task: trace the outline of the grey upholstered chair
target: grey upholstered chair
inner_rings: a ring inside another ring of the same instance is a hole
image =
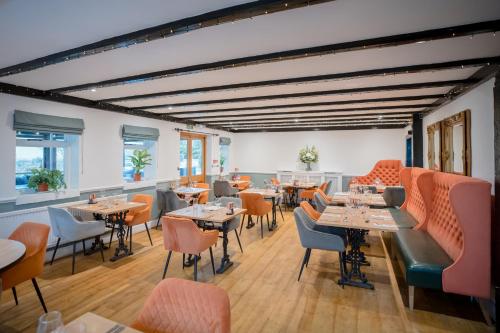
[[[387,186],[384,191],[382,195],[388,207],[399,207],[404,203],[405,197],[405,191],[403,187],[395,186]]]
[[[214,196],[218,198],[221,197],[228,197],[235,196],[238,191],[238,189],[231,186],[227,180],[215,180],[213,184],[214,194]]]
[[[345,238],[335,234],[327,233],[314,230],[315,223],[300,206],[294,209],[294,215],[301,244],[306,249],[298,278],[299,281],[305,265],[307,267],[310,257],[312,249],[318,249],[322,250],[335,251],[339,253],[339,261],[341,280],[343,279],[347,270],[346,267],[345,257],[346,243]]]
[[[157,230],[162,216],[162,215],[169,212],[188,207],[188,202],[179,198],[177,194],[172,190],[157,190],[157,197],[162,199],[158,199],[158,206],[160,213],[157,223],[156,228]],[[160,200],[162,205],[160,208]]]
[[[78,242],[82,242],[84,253],[85,251],[85,240],[94,238],[103,235],[105,232],[105,225],[104,221],[98,221],[94,220],[90,221],[79,221],[69,212],[63,208],[48,207],[48,211],[52,228],[52,232],[58,239],[52,257],[50,264],[52,264],[61,241],[62,240],[64,244],[73,244],[72,267],[72,274],[74,274],[75,268],[75,262],[76,246]],[[102,239],[100,239],[98,244],[100,249],[102,260],[104,261],[103,247],[104,245]]]
[[[238,233],[237,228],[240,226],[241,220],[240,214],[231,220],[228,225],[228,233],[234,230],[236,235],[237,240],[241,251],[243,254],[243,251],[240,239]],[[235,208],[242,208],[242,202],[240,198],[230,197],[222,197],[220,198],[219,198],[222,207],[226,207],[229,202],[233,202]]]
[[[333,189],[333,181],[331,180],[330,179],[327,183],[326,190],[325,188],[325,193],[326,195],[330,195],[332,194],[331,192]]]
[[[314,203],[316,207],[316,210],[321,213],[325,210],[328,205],[328,204],[324,199],[319,193],[314,193]]]

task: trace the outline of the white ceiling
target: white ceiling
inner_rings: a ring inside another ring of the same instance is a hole
[[[98,54],[0,78],[1,82],[45,90],[206,63],[293,49],[345,42],[479,22],[500,19],[500,0],[424,0],[420,1],[400,0],[337,0],[330,2],[261,16],[193,31],[189,33]],[[146,1],[116,0],[101,1],[29,0],[0,0],[0,31],[9,32],[0,34],[0,68],[12,65],[122,34],[219,9],[249,1],[206,1],[198,0],[170,1],[150,0]],[[462,37],[391,47],[358,51],[197,73],[90,90],[75,91],[67,94],[93,100],[241,83],[329,74],[495,56],[500,56],[500,36],[489,33],[472,37]],[[475,67],[449,70],[291,84],[209,92],[115,102],[126,107],[132,107],[267,95],[330,90],[448,80],[466,79],[480,68]],[[153,109],[147,111],[158,113],[266,106],[435,94],[444,94],[453,87],[449,87],[267,100],[182,107]],[[354,108],[357,104],[338,106],[296,107],[204,114],[206,115],[250,113],[281,112],[295,111],[314,112],[318,110],[341,108]],[[360,103],[359,107],[433,103],[435,99],[427,100],[402,102]],[[190,115],[175,115],[187,119]],[[400,112],[398,109],[383,112]]]

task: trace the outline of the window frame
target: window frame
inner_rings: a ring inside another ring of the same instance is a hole
[[[131,178],[124,178],[125,164],[125,150],[130,149],[134,150],[139,149],[141,150],[146,149],[150,153],[152,160],[151,165],[145,167],[142,177],[141,182],[148,182],[156,179],[157,165],[157,141],[153,140],[139,139],[123,138],[122,169],[122,180],[127,184],[134,183],[133,178],[133,174]],[[139,142],[143,142],[141,145],[137,145],[127,144],[127,140]]]

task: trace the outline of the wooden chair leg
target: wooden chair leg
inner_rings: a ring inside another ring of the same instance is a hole
[[[298,278],[298,281],[300,281],[301,276],[305,265],[306,265],[307,258],[310,250],[308,247],[305,251],[305,253],[302,263]]]
[[[76,248],[77,242],[73,242],[73,246],[72,261],[72,275],[74,274],[75,268],[75,262]]]
[[[172,251],[169,251],[166,262],[164,269],[164,270],[162,278],[163,279],[165,278],[169,263],[170,259],[171,259]],[[183,256],[183,261],[184,259],[184,254]]]
[[[144,224],[149,238],[151,246],[153,246],[152,240],[151,238],[149,229],[147,223]]]
[[[37,279],[33,278],[31,279],[34,287],[45,313],[47,313],[47,309],[42,295],[36,280]]]
[[[241,243],[237,230],[235,228],[235,232],[236,236],[240,249],[240,250],[243,254],[243,251]]]
[[[60,243],[61,238],[58,237],[56,244],[56,246],[53,252],[50,264],[51,265],[53,264],[55,257],[57,251]]]
[[[215,270],[215,266],[213,254],[212,249],[212,247],[209,247],[209,251],[211,260],[211,263],[213,271],[214,277],[216,273]]]
[[[12,291],[16,305],[20,304],[18,302],[17,293],[15,287],[10,288],[12,289]]]
[[[197,281],[197,277],[198,261],[198,255],[195,254],[194,257],[194,281]]]
[[[413,286],[408,286],[409,292],[409,307],[410,311],[413,311],[414,307],[414,295],[415,287]]]

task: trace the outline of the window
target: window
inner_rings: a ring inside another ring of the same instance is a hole
[[[221,173],[230,171],[229,170],[229,148],[230,146],[226,144],[221,144],[220,147],[220,159],[219,157],[221,169]]]
[[[68,188],[74,188],[78,187],[79,164],[78,145],[78,140],[79,136],[66,134],[18,131],[16,135],[16,190],[26,190],[28,183],[33,168],[44,168],[52,170],[60,170],[64,175],[65,181]]]
[[[156,148],[156,141],[134,139],[124,138],[123,170],[123,177],[125,181],[129,182],[133,182],[134,172],[133,165],[130,158],[133,154],[134,150],[147,150],[151,156],[152,160],[151,165],[147,166],[142,170],[141,175],[141,180],[151,180],[156,178],[155,170],[156,160],[155,158],[156,154],[155,150]]]

